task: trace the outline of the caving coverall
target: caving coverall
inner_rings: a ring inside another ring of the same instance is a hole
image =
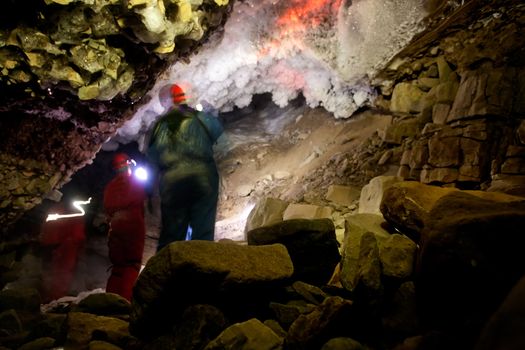
[[[162,116],[153,129],[148,145],[147,154],[150,161],[157,166],[159,173],[159,188],[161,203],[161,217],[162,225],[157,250],[174,241],[181,241],[186,239],[188,228],[191,227],[191,240],[214,240],[214,231],[218,197],[219,177],[213,154],[213,146],[223,131],[222,125],[218,118],[209,113],[199,112],[185,104],[181,104]]]
[[[131,300],[133,286],[140,272],[145,240],[144,201],[146,196],[144,186],[126,172],[120,172],[108,183],[104,191],[104,209],[110,226],[108,239],[109,257],[112,264],[111,273],[106,286],[106,292],[118,294],[127,299]]]
[[[66,295],[73,280],[79,256],[86,238],[85,233],[85,228],[84,217],[78,216],[44,222],[41,227],[40,242],[43,247],[51,248],[51,255],[47,265],[43,272],[43,290],[42,297],[44,303],[50,302]],[[71,214],[62,203],[58,203],[50,208],[49,213],[64,214]]]

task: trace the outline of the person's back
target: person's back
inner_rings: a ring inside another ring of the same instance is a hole
[[[104,207],[106,215],[110,216],[111,220],[124,219],[132,221],[136,224],[142,224],[144,221],[144,209],[143,205],[145,197],[145,191],[141,184],[133,177],[123,174],[119,174],[108,183],[104,191]]]
[[[185,239],[190,225],[192,239],[213,240],[218,193],[219,177],[213,154],[213,145],[223,131],[221,123],[216,117],[197,111],[185,104],[185,99],[178,100],[172,95],[177,103],[173,105],[166,104],[171,110],[160,118],[154,128],[148,145],[147,154],[151,162],[156,165],[160,173],[159,186],[161,197],[161,205],[162,227],[158,247],[160,249],[171,242]]]
[[[131,301],[132,288],[140,270],[144,248],[145,235],[144,202],[146,195],[143,187],[131,174],[128,163],[129,157],[124,154],[116,154],[113,165],[118,175],[107,184],[104,191],[104,209],[110,226],[108,242],[110,260],[113,265],[111,274],[106,287],[106,292],[116,293]],[[120,157],[125,164],[119,165],[117,161]]]
[[[156,125],[154,129],[153,134],[148,150],[148,157],[162,169],[175,169],[186,172],[201,173],[211,168],[215,169],[215,163],[213,155],[213,145],[218,136],[214,136],[209,133],[206,128],[210,128],[216,129],[221,127],[216,118],[210,119],[218,125],[204,125],[203,119],[209,119],[202,113],[200,113],[186,105],[181,105],[167,113]],[[187,166],[189,163],[191,167]]]

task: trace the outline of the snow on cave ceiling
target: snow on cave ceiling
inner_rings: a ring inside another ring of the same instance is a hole
[[[271,93],[274,102],[282,107],[301,93],[310,107],[322,106],[337,118],[346,118],[375,97],[369,80],[381,69],[418,33],[424,28],[423,21],[433,6],[422,0],[295,0],[291,1],[265,0],[247,0],[236,2],[219,40],[211,40],[188,62],[178,62],[167,69],[150,92],[150,102],[141,107],[132,119],[119,130],[117,136],[104,149],[116,148],[118,142],[140,141],[146,130],[162,110],[156,97],[157,90],[168,82],[176,82],[185,86],[194,103],[205,102],[224,112],[249,105],[254,94]]]

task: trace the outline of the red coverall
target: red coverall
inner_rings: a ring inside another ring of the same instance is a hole
[[[127,172],[122,172],[109,182],[104,191],[104,209],[110,225],[108,243],[110,260],[112,264],[111,274],[107,282],[106,291],[120,295],[128,300],[131,300],[133,286],[140,271],[145,239],[144,202],[146,195],[143,186]]]
[[[84,218],[80,216],[78,217],[64,218],[46,222],[42,225],[40,239],[42,246],[47,247],[52,247],[51,258],[49,268],[49,272],[44,271],[43,278],[43,302],[46,303],[57,299],[66,295],[69,289],[74,276],[79,254],[83,246],[85,239],[85,229]],[[74,212],[67,212],[62,204],[57,204],[50,209],[48,213],[71,214]]]

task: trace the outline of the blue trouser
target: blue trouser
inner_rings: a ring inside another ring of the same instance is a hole
[[[158,243],[157,251],[172,242],[185,240],[189,227],[191,227],[191,240],[214,240],[214,234],[218,195],[219,176],[215,168],[204,174],[193,174],[190,176],[168,176],[163,181],[160,189],[162,226]]]

